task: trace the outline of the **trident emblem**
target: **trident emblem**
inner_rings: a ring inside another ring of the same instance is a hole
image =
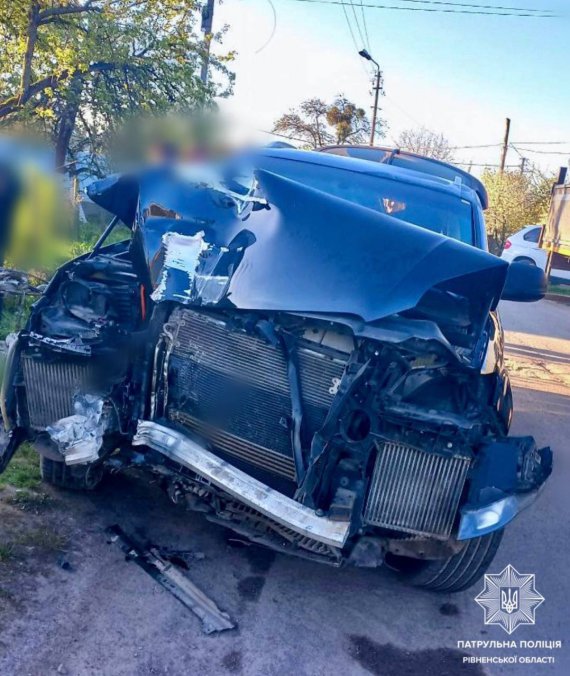
[[[501,610],[503,610],[509,614],[511,614],[518,609],[518,589],[508,588],[501,590]]]

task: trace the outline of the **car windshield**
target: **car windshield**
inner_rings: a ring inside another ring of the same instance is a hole
[[[419,186],[381,177],[357,173],[347,170],[302,162],[280,160],[279,165],[279,173],[304,184],[374,210],[453,238],[471,245],[475,245],[474,238],[473,217],[471,204],[457,196]]]

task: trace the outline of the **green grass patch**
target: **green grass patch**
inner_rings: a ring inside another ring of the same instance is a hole
[[[23,511],[38,513],[54,508],[57,504],[55,500],[46,493],[23,489],[16,492],[12,495],[9,495],[4,501],[5,503],[15,507]]]
[[[0,563],[6,563],[13,558],[13,543],[0,543]]]
[[[29,294],[23,297],[15,295],[5,295],[3,304],[2,313],[0,320],[0,339],[4,340],[8,334],[20,331],[24,326],[28,318],[31,306],[39,297],[35,295]]]
[[[3,600],[9,601],[13,603],[15,600],[14,596],[4,588],[0,587],[0,599],[5,599]]]
[[[26,532],[14,539],[14,544],[29,547],[34,547],[46,551],[65,551],[68,540],[58,532],[51,528],[44,526]]]
[[[561,295],[570,296],[570,284],[560,284],[556,285],[549,285],[548,292],[553,294],[557,294]]]
[[[0,475],[0,488],[8,486],[12,486],[16,488],[33,489],[37,488],[40,484],[41,480],[38,455],[29,443],[23,443],[12,459],[4,473]]]

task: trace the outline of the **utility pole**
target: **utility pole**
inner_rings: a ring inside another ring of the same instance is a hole
[[[381,70],[377,67],[376,79],[374,88],[375,92],[373,112],[371,131],[370,146],[374,146],[375,135],[377,116],[378,108],[378,104],[379,94],[382,88],[382,75]]]
[[[201,81],[205,84],[207,84],[208,78],[208,70],[210,55],[210,49],[215,0],[207,0],[207,4],[203,5],[202,10],[202,14],[201,29],[204,34],[204,53],[201,70]]]
[[[500,166],[500,173],[504,173],[509,142],[510,128],[511,121],[510,118],[506,118],[505,125],[505,131],[503,144],[501,153]]]
[[[370,146],[374,146],[376,124],[377,120],[378,106],[379,95],[382,90],[382,72],[379,65],[372,57],[366,49],[362,49],[357,53],[363,58],[373,63],[376,68],[376,75],[374,87],[375,95],[374,99],[373,114],[371,129]]]
[[[525,157],[521,157],[520,174],[523,175],[524,175],[525,171],[525,167],[527,160],[527,158]]]

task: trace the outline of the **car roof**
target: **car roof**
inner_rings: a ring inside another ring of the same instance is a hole
[[[530,224],[525,226],[518,231],[512,235],[510,236],[520,235],[529,231],[537,228],[541,230],[543,226],[539,224]]]
[[[467,200],[472,203],[480,203],[477,193],[469,186],[458,180],[453,181],[442,177],[393,165],[334,154],[316,151],[285,148],[271,148],[266,147],[255,149],[251,154],[255,157],[266,157],[299,162],[350,171],[361,174],[385,178],[443,192]]]
[[[380,146],[346,145],[333,145],[320,148],[319,152],[357,158],[373,162],[387,164],[416,171],[433,176],[438,176],[453,181],[457,178],[477,193],[483,209],[487,209],[489,202],[487,191],[483,183],[478,179],[468,172],[451,163],[400,149]]]

